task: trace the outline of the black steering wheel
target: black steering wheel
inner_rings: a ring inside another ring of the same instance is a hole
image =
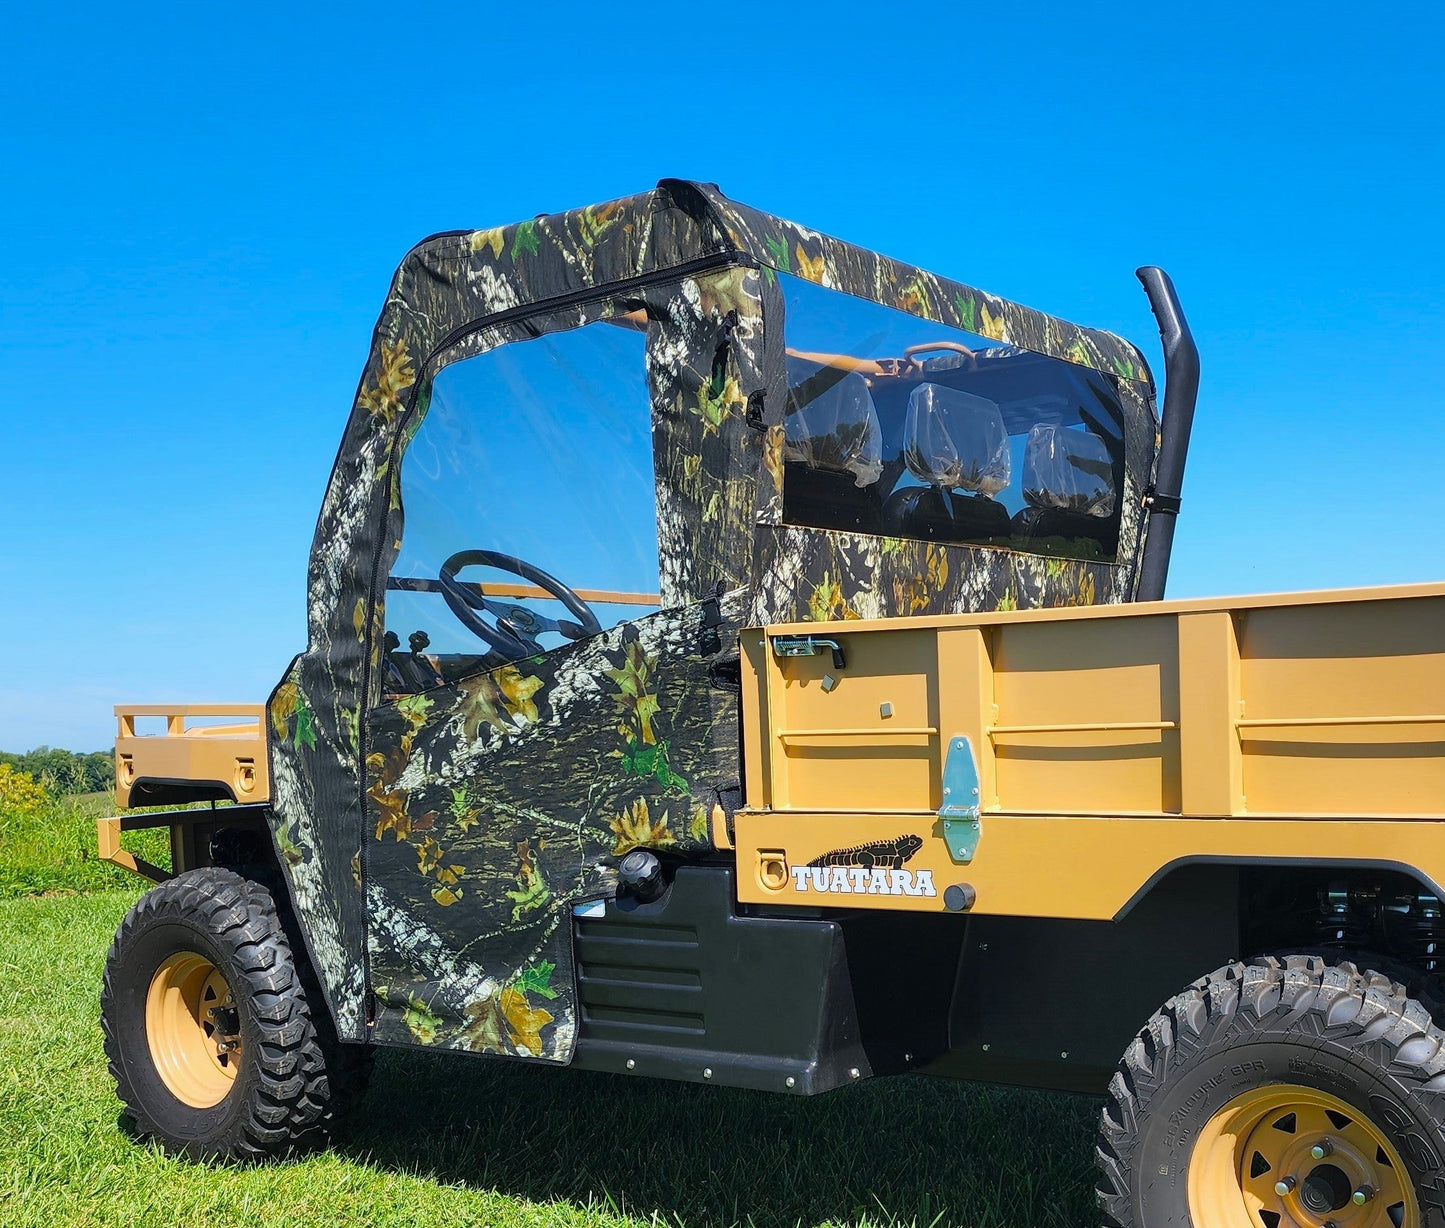
[[[543,653],[536,636],[553,630],[570,640],[579,640],[600,633],[601,627],[593,611],[579,595],[553,576],[516,557],[487,550],[465,550],[452,555],[442,564],[439,575],[440,592],[460,622],[509,662]],[[483,566],[510,572],[542,588],[558,600],[578,621],[554,620],[523,606],[485,596],[477,585],[463,583],[456,578],[461,568]],[[479,612],[489,614],[493,622],[486,622]]]

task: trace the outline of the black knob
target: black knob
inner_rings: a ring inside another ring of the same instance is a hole
[[[654,854],[645,850],[635,849],[627,854],[620,863],[618,873],[620,890],[645,903],[658,899],[663,893],[666,886],[660,861]]]
[[[947,910],[953,912],[967,911],[971,909],[976,901],[976,889],[968,883],[949,885],[944,892],[944,903]]]

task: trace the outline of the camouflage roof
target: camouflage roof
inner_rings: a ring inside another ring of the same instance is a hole
[[[725,254],[734,254],[759,267],[789,273],[929,319],[1127,379],[1154,384],[1146,359],[1134,345],[1115,334],[1079,325],[862,248],[728,199],[715,185],[665,178],[652,191],[492,229],[443,233],[423,240],[407,255],[397,273],[396,286],[434,277],[442,285],[464,275],[478,253],[490,248],[492,276],[483,278],[494,293],[485,297],[495,311],[535,303]],[[452,328],[468,325],[463,312],[449,319]]]

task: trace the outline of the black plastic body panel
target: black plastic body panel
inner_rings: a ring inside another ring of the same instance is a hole
[[[1240,956],[1238,875],[1209,866],[1189,866],[1171,875],[1118,922],[1002,917],[972,917],[949,1012],[949,1050],[925,1071],[946,1077],[1102,1094],[1126,1047],[1154,1012],[1189,983]]]
[[[573,917],[579,998],[579,1034],[572,1065],[576,1067],[807,1095],[821,1093],[872,1073],[862,1043],[840,923],[831,920],[738,915],[730,866],[681,866],[663,898],[647,905],[607,902],[599,917]]]

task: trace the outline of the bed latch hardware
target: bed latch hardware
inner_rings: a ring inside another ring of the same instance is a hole
[[[771,636],[772,651],[779,657],[799,657],[816,655],[826,648],[831,650],[833,667],[841,669],[846,667],[846,659],[843,647],[836,639],[803,635]]]

